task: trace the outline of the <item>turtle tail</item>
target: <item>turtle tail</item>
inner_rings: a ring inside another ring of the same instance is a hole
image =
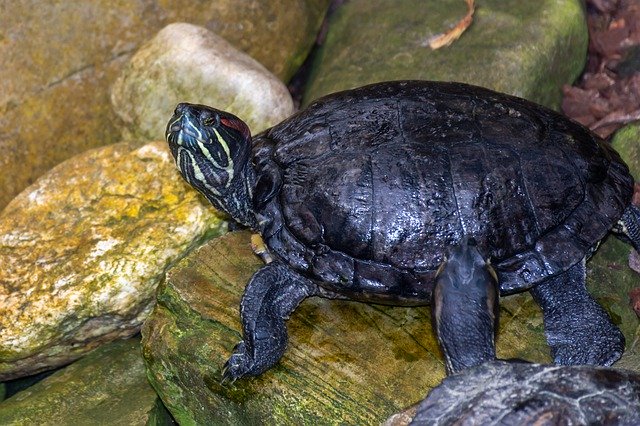
[[[634,205],[630,204],[624,212],[620,220],[622,227],[622,233],[634,247],[636,251],[640,252],[640,208]]]

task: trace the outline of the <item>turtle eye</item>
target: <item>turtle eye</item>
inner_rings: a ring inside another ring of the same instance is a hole
[[[219,125],[220,121],[220,117],[216,114],[211,114],[209,113],[201,117],[201,121],[204,126],[209,126],[207,127],[215,126]]]

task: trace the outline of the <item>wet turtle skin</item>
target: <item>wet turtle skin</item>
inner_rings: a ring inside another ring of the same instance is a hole
[[[560,366],[531,364],[520,362],[492,361],[445,378],[420,404],[411,425],[561,425],[615,425],[636,426],[640,424],[640,374],[619,369],[585,366]]]
[[[261,235],[274,260],[256,272],[246,287],[241,306],[244,339],[235,349],[223,372],[223,380],[258,375],[274,365],[285,351],[287,339],[286,320],[305,297],[317,296],[402,305],[430,304],[437,269],[446,259],[446,253],[467,238],[473,239],[483,259],[489,259],[497,275],[501,295],[529,290],[543,310],[547,337],[556,363],[610,365],[622,355],[625,339],[606,313],[585,290],[585,261],[609,230],[626,235],[636,248],[640,247],[640,211],[630,205],[634,182],[623,160],[608,144],[582,126],[553,111],[519,98],[460,83],[398,81],[380,83],[325,96],[285,121],[251,138],[249,129],[237,116],[202,105],[180,104],[167,125],[167,140],[182,176],[216,206]],[[453,321],[450,333],[464,333],[471,325]],[[484,361],[480,358],[459,368]],[[469,342],[480,347],[487,342]],[[445,341],[452,337],[442,332]]]

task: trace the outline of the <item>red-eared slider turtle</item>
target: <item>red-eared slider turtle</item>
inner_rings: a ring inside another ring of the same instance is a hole
[[[563,366],[532,364],[519,361],[496,361],[492,338],[497,315],[498,284],[491,270],[472,241],[452,249],[437,276],[432,306],[434,327],[449,367],[453,358],[467,356],[463,349],[468,337],[479,332],[486,335],[473,340],[483,345],[475,353],[484,352],[485,362],[456,373],[446,378],[419,404],[411,425],[462,425],[466,424],[495,425],[640,425],[640,374],[618,369],[589,366]],[[456,324],[462,321],[482,325],[465,333],[443,333],[452,323]],[[465,319],[460,318],[455,309],[469,303],[477,305]],[[476,359],[464,359],[471,364],[476,363]]]
[[[464,238],[473,238],[484,258],[491,259],[503,294],[529,290],[543,309],[546,334],[557,364],[611,364],[622,355],[625,338],[585,289],[585,260],[610,229],[640,246],[639,210],[630,204],[634,183],[623,160],[607,144],[581,126],[555,112],[521,99],[465,84],[437,82],[403,81],[379,83],[330,95],[252,139],[245,123],[231,114],[201,105],[179,104],[166,129],[169,145],[182,176],[216,207],[261,234],[274,260],[257,271],[247,285],[241,306],[244,340],[238,344],[226,365],[222,378],[233,380],[246,375],[258,375],[274,365],[285,351],[287,336],[285,321],[305,297],[318,296],[403,305],[429,304],[436,273],[450,247],[459,246]],[[485,344],[468,340],[468,353],[453,358],[451,372],[483,361],[486,354],[474,352]],[[454,323],[450,333],[463,333],[479,324]]]

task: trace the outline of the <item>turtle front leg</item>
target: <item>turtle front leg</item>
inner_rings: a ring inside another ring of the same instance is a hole
[[[265,265],[253,275],[246,288],[241,303],[241,316],[244,340],[237,344],[232,354],[223,369],[222,382],[228,380],[232,382],[241,377],[259,375],[277,363],[284,353],[287,345],[287,331],[285,322],[302,300],[318,293],[317,286],[311,281],[298,274],[280,262],[276,261]]]
[[[586,275],[585,258],[564,273],[548,279],[531,289],[530,292],[543,311],[545,332],[555,363],[565,365],[579,365],[584,364],[609,366],[619,359],[624,351],[625,339],[618,327],[614,325],[607,313],[586,291]]]

